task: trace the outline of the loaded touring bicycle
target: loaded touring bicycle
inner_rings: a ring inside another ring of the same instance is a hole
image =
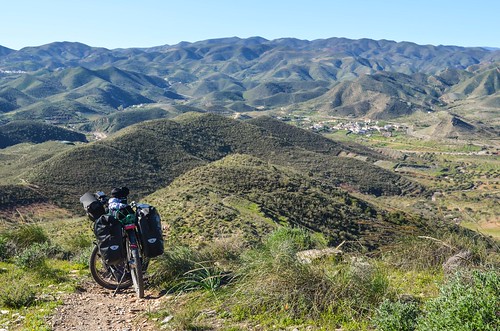
[[[116,291],[133,286],[137,296],[140,298],[144,297],[144,275],[148,269],[149,259],[163,254],[164,247],[160,216],[155,207],[145,204],[138,204],[134,202],[116,211],[110,211],[108,207],[108,197],[102,192],[91,193],[87,192],[80,199],[89,218],[93,223],[93,230],[96,238],[95,245],[90,258],[89,265],[92,277],[102,287]]]

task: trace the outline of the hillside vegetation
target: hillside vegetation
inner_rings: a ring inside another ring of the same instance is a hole
[[[406,193],[417,193],[422,191],[422,187],[405,179],[398,175],[367,162],[353,158],[337,157],[338,152],[343,149],[349,152],[353,150],[352,144],[344,148],[339,142],[336,148],[318,152],[316,147],[307,148],[305,144],[298,142],[298,146],[288,139],[297,129],[290,127],[291,133],[282,136],[268,131],[262,127],[212,114],[201,114],[191,113],[180,117],[173,121],[167,119],[145,122],[121,131],[109,139],[72,149],[59,154],[37,166],[31,173],[26,175],[29,182],[38,186],[49,196],[62,203],[75,207],[79,195],[89,190],[109,189],[114,186],[128,185],[136,197],[141,197],[167,185],[176,177],[194,168],[222,158],[233,153],[246,154],[258,157],[274,164],[284,166],[307,174],[330,185],[343,186],[369,194],[380,195],[396,195]],[[332,145],[325,137],[317,136],[317,140],[323,140],[325,146]],[[361,153],[364,148],[357,148]]]
[[[66,129],[53,125],[32,121],[15,121],[0,126],[0,135],[3,139],[0,140],[0,148],[4,148],[10,146],[22,143],[40,143],[52,140],[75,142],[87,142],[87,139],[85,135],[81,133]]]
[[[0,329],[50,330],[100,326],[123,329],[212,330],[399,330],[497,330],[500,323],[498,312],[500,254],[498,222],[500,213],[500,160],[498,156],[500,51],[481,48],[422,45],[381,40],[332,38],[311,41],[288,38],[269,40],[258,37],[243,39],[235,37],[138,49],[106,49],[64,41],[15,51],[0,46],[0,299]],[[150,261],[147,277],[147,298],[130,305],[127,292],[109,292],[89,284],[88,261],[94,237],[78,198],[83,194],[125,185],[130,188],[129,201],[149,202],[159,210],[165,235],[165,254]],[[103,302],[114,309],[102,311]],[[81,324],[80,315],[91,324]]]
[[[248,242],[254,242],[279,226],[287,226],[305,228],[325,236],[329,245],[338,245],[344,241],[355,242],[367,248],[371,248],[387,244],[401,235],[423,233],[432,230],[424,227],[423,223],[407,220],[404,229],[400,223],[393,224],[383,212],[331,185],[315,178],[283,167],[279,167],[251,156],[235,154],[192,170],[175,179],[166,189],[160,190],[147,197],[147,201],[158,206],[161,214],[169,225],[171,237],[191,245],[198,244],[221,237],[240,235]]]
[[[17,51],[5,51],[0,54],[0,122],[25,119],[49,120],[58,124],[79,124],[83,131],[96,129],[112,131],[138,121],[161,117],[153,105],[160,104],[175,107],[189,107],[224,114],[263,112],[273,114],[304,112],[339,117],[383,119],[395,119],[409,115],[439,111],[458,112],[472,125],[480,128],[489,126],[489,120],[497,124],[500,50],[451,46],[437,46],[382,40],[333,38],[311,41],[288,38],[273,40],[255,37],[247,39],[225,38],[139,49],[123,49],[111,50],[93,47],[79,43],[58,42],[36,47],[27,47]],[[109,115],[150,104],[151,114],[122,114],[129,119],[117,125],[95,125],[95,120],[107,121]],[[470,115],[479,111],[481,116]]]

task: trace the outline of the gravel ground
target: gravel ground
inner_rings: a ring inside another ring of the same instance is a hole
[[[145,314],[158,309],[161,303],[161,298],[158,294],[147,290],[143,299],[138,299],[132,289],[123,290],[113,295],[113,291],[107,290],[100,287],[96,284],[89,281],[82,284],[81,289],[77,292],[67,296],[63,301],[64,303],[56,309],[51,321],[51,324],[54,331],[66,331],[70,330],[87,331],[108,330],[131,331],[143,331],[160,330],[153,322],[148,321]]]

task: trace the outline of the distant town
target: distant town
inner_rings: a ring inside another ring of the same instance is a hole
[[[298,126],[319,133],[328,133],[341,130],[346,131],[346,134],[369,135],[375,133],[379,133],[386,137],[391,137],[394,131],[398,131],[407,132],[408,127],[404,125],[395,123],[386,123],[385,121],[371,120],[372,119],[360,120],[334,119],[316,121],[318,120],[312,120],[306,116],[288,115],[290,116],[277,116],[276,118],[285,122],[292,122]]]

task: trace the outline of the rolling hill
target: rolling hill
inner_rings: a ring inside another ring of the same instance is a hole
[[[324,139],[323,145],[329,147],[320,151],[316,147],[286,138],[296,134],[296,128],[290,127],[291,133],[270,132],[263,127],[211,114],[188,113],[172,120],[166,119],[144,122],[122,130],[108,139],[72,149],[57,155],[39,165],[25,176],[28,182],[39,187],[47,196],[51,196],[68,206],[76,207],[79,195],[88,190],[109,189],[114,186],[129,185],[134,196],[140,197],[153,192],[168,185],[177,177],[190,170],[236,153],[250,155],[271,163],[293,169],[332,186],[339,186],[373,195],[395,195],[421,192],[422,187],[405,179],[400,176],[369,163],[354,158],[338,157],[339,150],[353,151],[353,147],[332,144],[325,138],[318,135],[317,140]],[[358,153],[362,153],[363,149],[359,148]]]
[[[461,80],[450,88],[441,98],[445,99],[449,101],[468,99],[473,99],[493,96],[498,99],[498,94],[497,92],[500,88],[500,69],[497,67],[482,70],[470,77]]]
[[[62,124],[78,122],[87,122],[95,114],[105,115],[133,105],[145,104],[174,99],[182,99],[182,97],[171,91],[167,82],[160,78],[122,70],[112,67],[95,70],[91,70],[83,67],[76,67],[52,71],[44,69],[33,73],[21,75],[14,79],[5,81],[3,87],[0,80],[0,104],[5,115],[4,119],[32,119],[49,120]]]
[[[14,121],[0,126],[0,134],[2,138],[0,141],[0,148],[3,148],[17,144],[29,142],[32,143],[40,143],[51,140],[75,142],[87,142],[86,135],[70,130],[61,128],[57,126],[33,121]]]
[[[383,40],[332,38],[309,41],[290,38],[268,40],[258,37],[243,39],[233,37],[137,49],[110,49],[92,47],[79,43],[59,42],[15,51],[4,48],[0,55],[0,120],[5,122],[14,119],[48,119],[65,124],[69,122],[83,124],[132,106],[159,102],[175,106],[181,105],[224,114],[261,111],[274,112],[284,108],[288,111],[305,110],[341,117],[349,116],[388,119],[406,116],[415,112],[447,111],[459,104],[464,113],[475,111],[475,104],[480,103],[483,121],[493,119],[498,106],[498,86],[495,82],[500,55],[498,50],[449,46],[418,45],[413,43]],[[66,111],[61,102],[70,103],[77,113]],[[477,118],[468,117],[469,121],[477,122]],[[40,106],[51,111],[39,111]],[[56,117],[50,112],[60,112]]]
[[[144,121],[165,118],[172,118],[183,112],[171,107],[166,108],[164,107],[159,107],[154,104],[149,106],[144,105],[139,108],[132,108],[98,118],[82,125],[78,128],[84,131],[90,132],[92,131],[113,133],[127,127]]]
[[[440,104],[438,99],[439,95],[436,89],[432,88],[420,83],[408,75],[397,73],[378,72],[372,75],[364,75],[353,81],[342,82],[336,85],[330,90],[320,97],[312,101],[312,107],[333,116],[340,117],[350,117],[354,118],[363,117],[378,119],[382,119],[395,118],[408,115],[418,111],[426,112],[431,111]]]
[[[390,243],[393,239],[406,233],[423,233],[427,231],[410,222],[404,227],[388,222],[381,211],[335,187],[320,182],[313,178],[247,155],[234,154],[187,172],[174,180],[167,188],[160,190],[145,198],[147,202],[158,207],[163,219],[169,226],[169,234],[175,241],[197,246],[219,237],[239,235],[247,242],[255,242],[280,225],[286,225],[305,228],[323,234],[331,245],[339,245],[343,240],[354,241],[368,248],[372,248]]]

